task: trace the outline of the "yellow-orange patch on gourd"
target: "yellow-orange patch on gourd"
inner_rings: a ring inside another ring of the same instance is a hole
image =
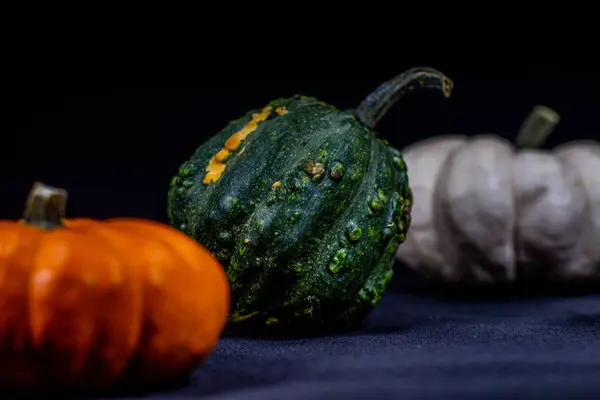
[[[246,138],[249,135],[257,129],[258,123],[267,119],[272,110],[272,106],[265,106],[260,113],[252,113],[252,119],[242,128],[227,139],[223,148],[210,159],[208,164],[203,182],[204,184],[208,184],[212,182],[216,182],[221,176],[225,169],[225,162],[230,155],[231,151],[235,151]],[[278,111],[277,114],[282,115]]]

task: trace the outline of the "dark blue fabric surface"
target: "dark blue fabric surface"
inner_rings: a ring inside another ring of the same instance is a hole
[[[472,302],[444,300],[414,295],[389,293],[366,321],[364,330],[347,334],[300,340],[271,340],[224,338],[206,363],[196,371],[190,384],[186,387],[150,394],[146,398],[173,398],[198,397],[217,400],[324,399],[408,399],[427,398],[454,399],[543,398],[548,399],[571,398],[600,398],[600,295],[583,295],[565,298],[520,299]]]

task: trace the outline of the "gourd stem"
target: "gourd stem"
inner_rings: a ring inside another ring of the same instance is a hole
[[[554,129],[560,120],[559,114],[554,110],[548,107],[541,105],[536,105],[523,122],[515,140],[516,147],[521,148],[536,148],[540,146],[544,143],[548,136]]]
[[[453,88],[453,82],[441,72],[429,67],[416,67],[408,70],[377,87],[372,93],[367,96],[357,108],[355,113],[358,119],[370,128],[374,128],[381,118],[387,113],[390,108],[406,94],[417,89],[423,88],[440,90],[446,98],[450,96]]]
[[[39,182],[35,182],[28,196],[23,217],[24,223],[30,225],[43,229],[53,229],[63,226],[63,220],[66,210],[67,194],[67,190],[51,187]]]

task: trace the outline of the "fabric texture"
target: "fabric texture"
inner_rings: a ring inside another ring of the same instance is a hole
[[[389,292],[365,322],[363,330],[344,334],[297,340],[270,340],[235,338],[223,338],[207,362],[196,370],[187,386],[146,394],[144,398],[201,398],[218,400],[341,399],[522,399],[540,398],[549,399],[600,398],[600,295],[588,294],[554,297],[505,298],[474,301],[433,297],[429,295],[409,293],[401,288],[400,293]]]

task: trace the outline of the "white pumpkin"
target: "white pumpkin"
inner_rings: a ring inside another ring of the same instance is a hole
[[[472,137],[452,135],[436,137],[412,144],[403,151],[413,192],[413,204],[410,227],[406,240],[399,248],[396,256],[399,261],[429,277],[454,282],[510,283],[525,276],[557,280],[591,279],[600,277],[600,144],[592,141],[570,142],[551,150],[536,150],[559,121],[559,114],[546,107],[537,105],[523,124],[514,144],[496,135],[480,135]]]

